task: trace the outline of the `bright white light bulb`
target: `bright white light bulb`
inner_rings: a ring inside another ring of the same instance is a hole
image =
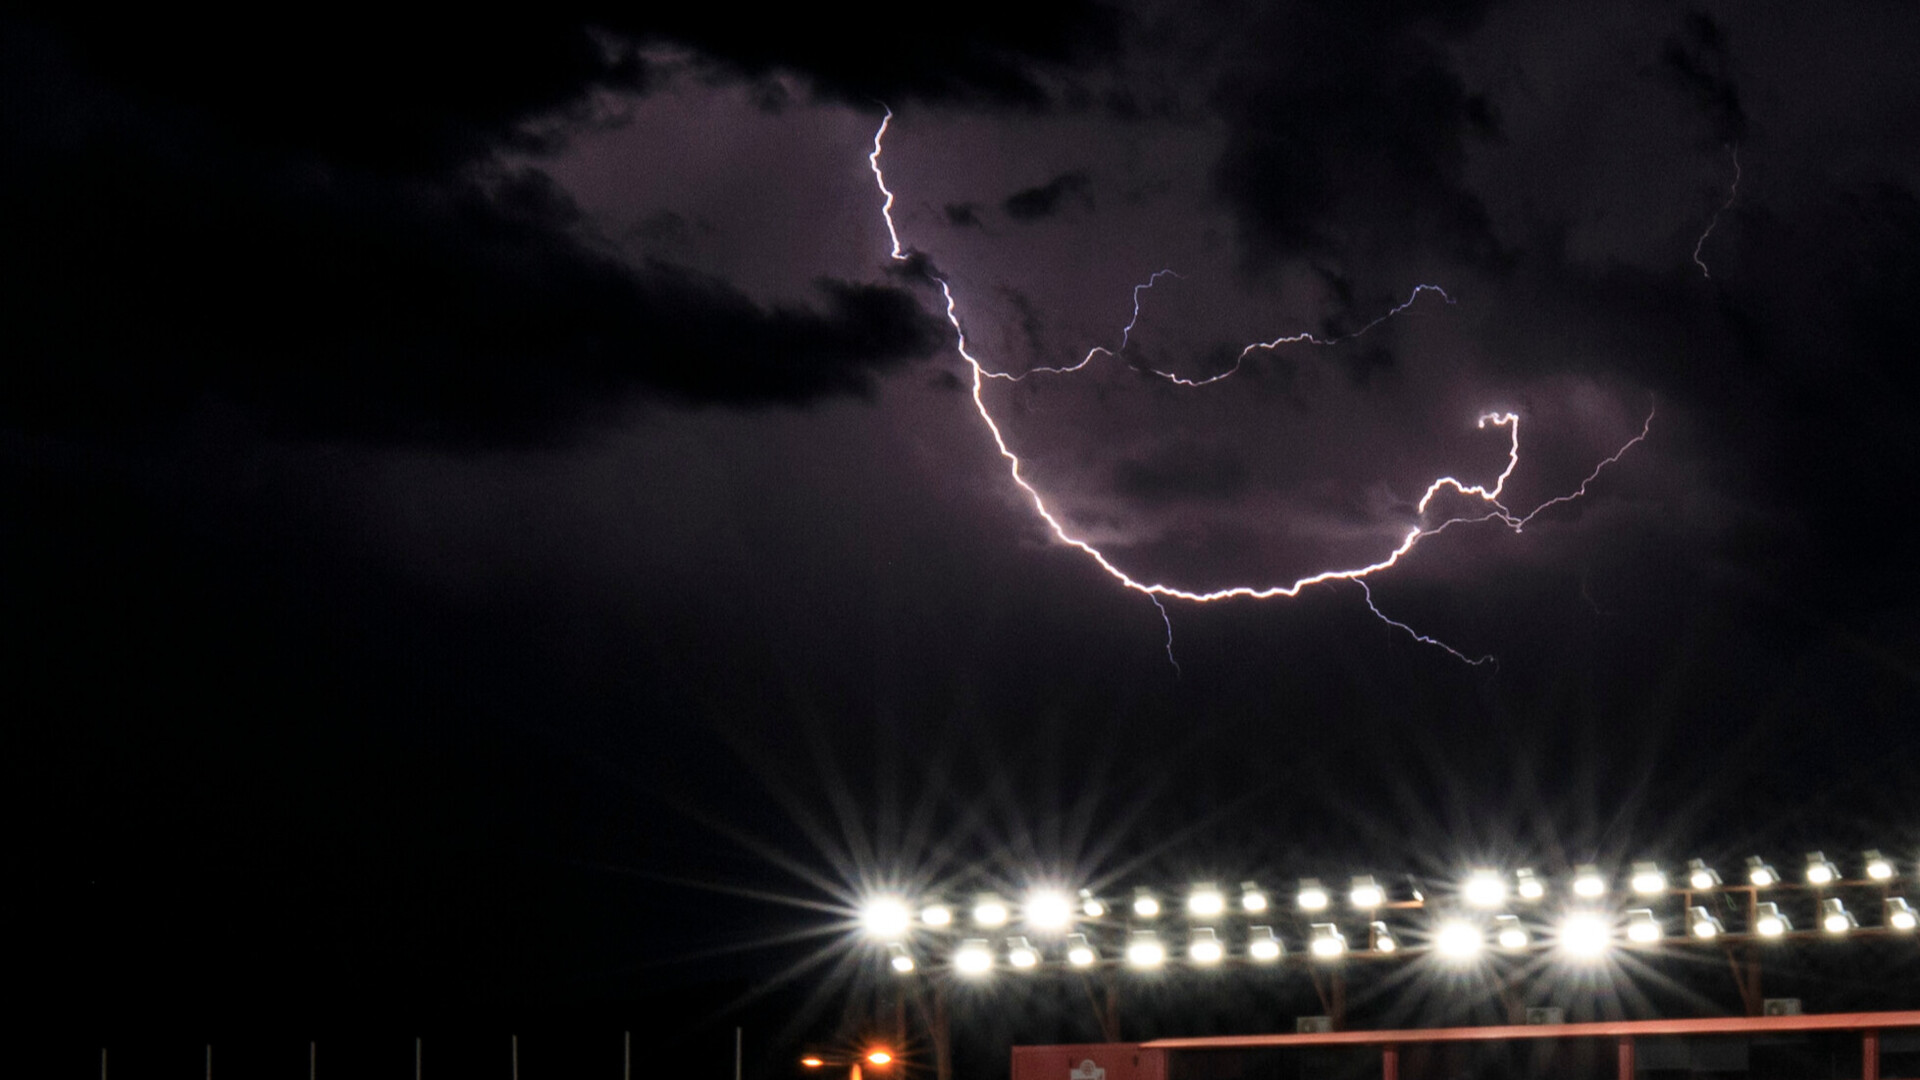
[[[1523,869],[1516,872],[1517,883],[1516,890],[1521,898],[1528,901],[1537,901],[1545,896],[1545,885],[1531,870]]]
[[[1895,897],[1888,900],[1888,925],[1895,930],[1906,931],[1913,931],[1920,922],[1914,909],[1903,898]]]
[[[1526,948],[1530,943],[1530,936],[1517,917],[1511,916],[1502,916],[1497,919],[1497,941],[1501,948],[1509,950],[1518,950]]]
[[[1629,940],[1642,944],[1648,944],[1658,941],[1663,935],[1662,927],[1650,909],[1637,909],[1628,913],[1627,935]]]
[[[1254,938],[1249,944],[1248,949],[1249,956],[1256,961],[1269,962],[1278,960],[1282,953],[1282,948],[1279,942],[1271,936]]]
[[[1085,945],[1076,945],[1069,949],[1068,956],[1069,963],[1077,967],[1084,967],[1092,965],[1096,959],[1095,951],[1090,947]]]
[[[1242,893],[1241,902],[1243,910],[1249,913],[1263,913],[1269,908],[1269,901],[1265,892],[1254,888],[1248,888]]]
[[[969,939],[954,953],[954,965],[959,972],[966,975],[980,975],[990,971],[993,965],[993,954],[987,942],[982,939]]]
[[[1836,878],[1832,869],[1827,863],[1810,866],[1807,872],[1807,879],[1810,884],[1817,885],[1824,885],[1829,884]]]
[[[1165,962],[1165,948],[1150,934],[1137,934],[1128,946],[1126,955],[1129,964],[1135,967],[1146,968],[1158,967]]]
[[[1654,863],[1636,863],[1630,882],[1630,886],[1634,892],[1643,895],[1650,895],[1662,892],[1667,888],[1667,878]]]
[[[1028,945],[1017,945],[1009,950],[1008,959],[1010,964],[1017,968],[1026,969],[1035,967],[1039,961],[1038,951]]]
[[[870,936],[881,939],[891,939],[903,936],[910,926],[911,917],[905,904],[894,898],[879,898],[868,903],[862,913],[862,921],[866,931]]]
[[[1310,879],[1303,883],[1297,898],[1299,907],[1304,911],[1323,911],[1329,905],[1329,893],[1316,881]]]
[[[980,900],[973,909],[972,916],[975,924],[986,927],[998,927],[1006,924],[1011,915],[1005,903],[995,898]]]
[[[1132,906],[1134,913],[1138,916],[1144,918],[1155,918],[1160,914],[1161,908],[1158,900],[1150,895],[1143,894],[1136,897]]]
[[[1380,907],[1385,901],[1384,890],[1369,876],[1360,876],[1353,880],[1349,898],[1352,906],[1358,909],[1372,909]]]
[[[1224,948],[1216,937],[1208,936],[1196,939],[1189,944],[1189,957],[1195,963],[1209,965],[1218,963],[1224,958]]]
[[[1758,905],[1754,927],[1757,933],[1766,937],[1777,937],[1783,935],[1789,927],[1787,919],[1779,913],[1777,904],[1769,902]]]
[[[1220,915],[1224,911],[1225,905],[1224,897],[1217,889],[1210,886],[1197,887],[1189,896],[1187,906],[1190,915],[1208,917]]]
[[[1463,896],[1467,903],[1475,907],[1494,908],[1505,902],[1507,895],[1507,888],[1504,878],[1494,870],[1476,870],[1469,875],[1463,887]]]
[[[1479,927],[1463,921],[1451,921],[1441,926],[1435,938],[1436,949],[1444,956],[1456,959],[1464,959],[1479,954],[1484,944],[1484,937]]]
[[[1612,929],[1605,920],[1593,915],[1573,915],[1562,924],[1559,939],[1561,947],[1574,956],[1585,958],[1593,958],[1604,954],[1612,944]]]
[[[921,922],[930,927],[944,928],[952,924],[953,918],[952,909],[946,906],[937,904],[924,907],[921,912]]]
[[[915,963],[911,957],[905,954],[896,954],[890,958],[891,967],[895,972],[904,974],[914,971]]]
[[[1707,890],[1714,887],[1714,881],[1710,873],[1703,869],[1692,872],[1689,879],[1691,887],[1696,890]]]
[[[1831,914],[1826,917],[1823,924],[1828,933],[1842,934],[1851,928],[1851,921],[1844,915]]]
[[[1584,898],[1592,899],[1602,897],[1607,891],[1607,881],[1596,866],[1581,866],[1577,871],[1573,886],[1575,894]]]
[[[1040,891],[1029,895],[1024,910],[1027,923],[1035,928],[1045,930],[1058,930],[1066,928],[1072,920],[1072,906],[1066,894],[1052,891]]]

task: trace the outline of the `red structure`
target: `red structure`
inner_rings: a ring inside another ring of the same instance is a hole
[[[1786,1016],[1602,1022],[1549,1025],[1500,1026],[1160,1039],[1149,1042],[1019,1047],[1012,1052],[1012,1080],[1167,1080],[1173,1074],[1172,1055],[1211,1051],[1277,1051],[1340,1047],[1376,1051],[1381,1080],[1401,1080],[1403,1054],[1449,1044],[1610,1040],[1619,1080],[1634,1080],[1638,1041],[1710,1036],[1751,1037],[1823,1032],[1858,1035],[1860,1080],[1893,1080],[1881,1073],[1882,1032],[1920,1028],[1920,1010]],[[1194,1067],[1177,1071],[1197,1077],[1216,1074],[1198,1061]]]

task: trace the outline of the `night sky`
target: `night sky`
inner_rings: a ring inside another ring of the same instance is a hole
[[[1565,5],[1380,1],[1334,5],[786,5],[753,17],[725,4],[545,13],[525,21],[275,12],[247,19],[6,15],[0,23],[0,463],[5,675],[17,833],[12,877],[39,1002],[89,1046],[136,1031],[194,1046],[233,1030],[381,1032],[671,1013],[709,1041],[749,1016],[757,1068],[777,1076],[803,1039],[835,1032],[865,964],[838,947],[861,889],[1059,878],[1102,886],[1373,872],[1447,878],[1472,861],[1571,863],[1920,849],[1920,581],[1912,568],[1920,393],[1920,8],[1890,2]],[[1645,428],[1648,436],[1517,533],[1495,521],[1452,526],[1367,583],[1329,582],[1287,599],[1153,603],[1050,534],[993,445],[935,279],[949,283],[971,355],[995,373],[1089,364],[986,384],[982,399],[1051,511],[1128,575],[1193,591],[1272,585],[1383,560],[1410,530],[1478,507],[1456,492],[1417,512],[1429,481],[1495,482],[1509,444],[1481,415],[1518,413],[1521,453],[1502,497],[1518,513],[1571,491]],[[869,155],[890,108],[882,165],[905,258],[895,260]]]

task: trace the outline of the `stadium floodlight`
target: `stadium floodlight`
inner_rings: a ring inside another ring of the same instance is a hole
[[[1638,861],[1633,864],[1630,886],[1635,893],[1642,895],[1651,895],[1663,892],[1667,889],[1667,878],[1656,862],[1649,861]]]
[[[1135,891],[1135,897],[1132,904],[1132,910],[1136,916],[1148,919],[1157,918],[1161,911],[1161,906],[1156,896],[1148,889],[1144,887],[1138,887]]]
[[[1576,870],[1573,886],[1574,893],[1582,898],[1595,899],[1605,895],[1607,891],[1607,880],[1598,866],[1593,864],[1581,864]]]
[[[896,897],[879,897],[869,901],[862,909],[861,922],[867,935],[878,940],[895,940],[905,935],[911,925],[911,916],[905,903]]]
[[[1663,934],[1661,924],[1650,908],[1629,909],[1626,913],[1626,933],[1629,940],[1641,944],[1649,944],[1659,941]]]
[[[1225,953],[1224,947],[1213,928],[1195,928],[1191,933],[1188,948],[1188,956],[1195,964],[1206,965],[1218,964],[1224,957]]]
[[[903,943],[894,942],[888,946],[890,968],[901,975],[911,973],[915,968],[915,961]]]
[[[1780,937],[1792,928],[1790,919],[1780,911],[1777,903],[1765,902],[1757,905],[1755,912],[1754,931],[1764,937]]]
[[[1895,876],[1895,868],[1890,860],[1877,850],[1869,849],[1862,854],[1866,877],[1875,881],[1889,881]]]
[[[1606,953],[1613,943],[1612,927],[1606,918],[1592,913],[1580,913],[1569,916],[1561,925],[1558,940],[1561,948],[1573,956],[1585,959],[1596,958]]]
[[[1518,917],[1510,914],[1495,916],[1495,938],[1501,948],[1512,951],[1523,950],[1530,945],[1530,935]]]
[[[1329,894],[1318,878],[1305,878],[1301,880],[1297,898],[1298,906],[1304,911],[1320,911],[1326,909],[1329,903]]]
[[[1816,851],[1806,854],[1806,880],[1812,886],[1826,886],[1838,880],[1839,874],[1836,866],[1825,858],[1823,852]]]
[[[1823,900],[1820,905],[1821,924],[1824,930],[1830,934],[1844,934],[1858,926],[1857,920],[1853,914],[1845,909],[1843,902],[1837,897]]]
[[[1746,861],[1749,882],[1757,887],[1769,887],[1778,883],[1780,879],[1778,872],[1773,866],[1767,863],[1759,856],[1750,856]]]
[[[994,954],[987,939],[973,938],[964,940],[953,955],[953,964],[957,971],[964,975],[974,976],[983,975],[990,971],[994,964]]]
[[[1105,902],[1094,895],[1090,889],[1082,889],[1078,892],[1081,899],[1081,910],[1085,917],[1095,919],[1104,917],[1107,911],[1107,906]]]
[[[1040,953],[1023,935],[1007,938],[1008,961],[1011,966],[1020,969],[1030,969],[1036,967],[1040,960]]]
[[[1264,913],[1268,910],[1270,901],[1268,895],[1253,881],[1242,882],[1241,904],[1243,911],[1252,914]]]
[[[1371,875],[1357,875],[1352,878],[1349,898],[1354,909],[1369,910],[1382,906],[1385,902],[1385,892]]]
[[[1705,940],[1715,938],[1724,933],[1724,924],[1704,906],[1693,906],[1688,909],[1688,925],[1690,934],[1694,937]]]
[[[1074,933],[1067,936],[1067,959],[1072,966],[1085,968],[1093,965],[1098,959],[1098,954],[1085,934]]]
[[[1027,925],[1042,931],[1063,931],[1072,923],[1073,907],[1068,895],[1063,892],[1048,889],[1034,891],[1029,894],[1022,910]]]
[[[1138,930],[1133,932],[1126,950],[1126,958],[1129,965],[1138,968],[1158,968],[1164,963],[1166,955],[1164,947],[1152,931]]]
[[[871,1064],[877,1066],[885,1066],[893,1061],[893,1056],[889,1051],[882,1049],[875,1049],[865,1055],[865,1059]]]
[[[1375,921],[1370,924],[1370,935],[1373,950],[1380,953],[1394,953],[1398,947],[1398,942],[1388,925],[1382,921]]]
[[[1911,932],[1920,924],[1920,918],[1908,901],[1900,897],[1891,897],[1886,902],[1886,920],[1889,927],[1895,930]]]
[[[942,903],[929,903],[921,909],[920,918],[924,925],[935,928],[944,928],[950,926],[953,921],[953,912],[950,907]]]
[[[1439,954],[1452,960],[1464,960],[1475,956],[1483,949],[1484,935],[1479,927],[1465,920],[1454,919],[1441,923],[1434,937],[1435,947]]]
[[[1689,885],[1693,890],[1702,891],[1718,887],[1724,883],[1718,872],[1706,864],[1703,859],[1690,859],[1687,864]]]
[[[1498,871],[1481,868],[1470,872],[1462,888],[1463,897],[1468,904],[1482,908],[1495,908],[1503,904],[1507,897],[1507,888],[1504,878]]]
[[[1544,882],[1530,869],[1522,868],[1515,871],[1516,883],[1516,891],[1521,900],[1536,901],[1543,898],[1546,891]]]
[[[1283,946],[1271,927],[1262,925],[1250,927],[1248,931],[1248,954],[1253,960],[1268,963],[1279,960],[1283,953]]]
[[[975,924],[982,927],[996,928],[1005,925],[1011,916],[1008,906],[997,894],[985,893],[978,897],[972,911],[972,918]]]
[[[1309,950],[1313,956],[1323,959],[1337,958],[1347,950],[1346,938],[1341,934],[1337,925],[1332,923],[1315,923],[1310,925]]]
[[[1225,898],[1221,891],[1213,882],[1195,884],[1189,892],[1187,903],[1187,912],[1191,917],[1217,917],[1225,910]]]

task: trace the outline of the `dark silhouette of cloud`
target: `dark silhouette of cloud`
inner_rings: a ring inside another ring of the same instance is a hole
[[[1045,184],[1017,192],[1004,201],[1003,208],[1007,215],[1017,221],[1030,222],[1058,215],[1070,200],[1085,206],[1092,206],[1090,178],[1084,170],[1077,170],[1059,175]]]

